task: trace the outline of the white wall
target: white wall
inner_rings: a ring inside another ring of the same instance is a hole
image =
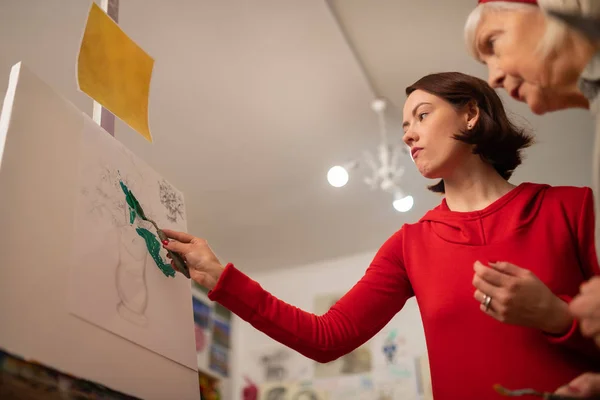
[[[268,291],[283,300],[307,311],[313,311],[313,302],[316,295],[335,293],[345,293],[360,279],[373,258],[375,251],[337,259],[299,267],[250,275]],[[233,362],[233,399],[239,399],[244,383],[244,374],[258,383],[264,379],[264,371],[258,367],[256,358],[262,349],[277,347],[277,343],[235,316],[232,338],[234,351]],[[391,327],[396,328],[398,335],[406,338],[406,346],[403,350],[409,358],[426,355],[426,347],[422,324],[415,298],[413,298],[408,301],[403,309],[382,332]],[[293,366],[288,370],[292,376],[306,377],[312,375],[313,362],[299,354],[293,361]],[[381,351],[380,346],[371,346],[373,352]]]

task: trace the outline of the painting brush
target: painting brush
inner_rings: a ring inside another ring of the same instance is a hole
[[[188,278],[190,278],[189,270],[186,263],[181,255],[172,251],[167,249],[167,252],[171,258],[175,265],[178,271]],[[166,235],[157,225],[154,221],[148,218],[141,217],[145,220],[151,223],[155,228],[157,232],[159,238],[161,242],[168,241],[168,237]]]
[[[166,235],[158,226],[156,222],[146,216],[143,209],[138,201],[131,191],[121,182],[121,186],[126,195],[126,200],[129,205],[137,214],[140,218],[152,224],[156,230],[159,238],[161,242],[168,241],[168,237]],[[185,261],[181,255],[170,250],[167,251],[173,262],[177,270],[189,279],[190,275],[189,270]]]
[[[600,400],[600,397],[584,397],[586,398],[568,396],[555,394],[547,392],[540,392],[533,389],[527,389],[509,390],[498,384],[493,386],[496,392],[502,395],[510,397],[529,396],[535,396],[540,397],[547,400]]]

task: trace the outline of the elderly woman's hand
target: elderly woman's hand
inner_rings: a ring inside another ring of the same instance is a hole
[[[501,322],[518,325],[537,328],[550,334],[558,335],[566,333],[569,329],[573,320],[569,313],[567,304],[558,297],[530,271],[516,266],[507,262],[500,262],[490,263],[489,268],[478,261],[474,265],[474,273],[473,284],[476,289],[474,295],[475,299],[480,303],[481,310]],[[487,308],[485,305],[485,296],[491,297]]]
[[[209,246],[206,240],[192,236],[186,233],[164,229],[163,231],[171,240],[167,242],[163,242],[163,246],[167,249],[180,254],[184,259],[189,269],[191,279],[203,286],[209,289],[213,289],[218,281],[224,268]],[[177,271],[175,264],[171,262],[172,267]]]
[[[594,277],[587,282],[581,285],[580,294],[573,299],[569,306],[569,309],[574,317],[580,321],[580,327],[583,335],[594,338],[597,345],[600,346],[600,277]]]
[[[554,393],[565,396],[588,398],[594,396],[600,396],[600,374],[594,373],[586,373],[576,378],[567,385],[561,387]]]

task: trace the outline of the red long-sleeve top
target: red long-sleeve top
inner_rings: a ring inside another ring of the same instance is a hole
[[[563,337],[553,337],[535,329],[501,323],[482,312],[473,296],[473,265],[475,261],[506,261],[530,270],[556,294],[567,301],[577,294],[580,284],[591,276],[600,273],[594,247],[594,216],[592,192],[587,188],[563,187],[523,183],[483,210],[472,212],[451,212],[444,201],[415,224],[406,224],[383,245],[359,282],[324,315],[317,316],[279,300],[229,263],[209,297],[220,303],[270,337],[316,361],[329,362],[355,349],[380,331],[412,296],[416,296],[423,322],[429,356],[434,399],[440,400],[497,398],[492,387],[497,383],[510,388],[534,387],[539,390],[552,391],[584,372],[594,369],[594,361],[600,359],[593,342],[581,336],[576,322]]]

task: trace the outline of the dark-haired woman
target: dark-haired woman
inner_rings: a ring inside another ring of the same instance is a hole
[[[380,331],[412,296],[416,296],[425,329],[435,399],[486,399],[493,396],[492,384],[499,383],[514,388],[533,386],[542,390],[552,390],[590,368],[592,363],[578,354],[591,352],[594,346],[580,336],[562,298],[576,294],[581,283],[599,271],[594,252],[593,203],[591,189],[525,183],[515,186],[507,181],[521,161],[521,150],[531,144],[531,138],[510,122],[496,93],[482,80],[458,72],[427,75],[408,88],[404,112],[404,141],[410,148],[415,165],[424,177],[441,180],[429,189],[445,194],[442,202],[415,224],[406,224],[383,245],[360,281],[325,314],[320,316],[303,311],[276,298],[232,265],[222,266],[205,241],[182,232],[165,231],[171,239],[164,247],[184,255],[194,280],[210,289],[209,297],[223,305],[274,339],[319,362],[328,362],[352,351]]]

